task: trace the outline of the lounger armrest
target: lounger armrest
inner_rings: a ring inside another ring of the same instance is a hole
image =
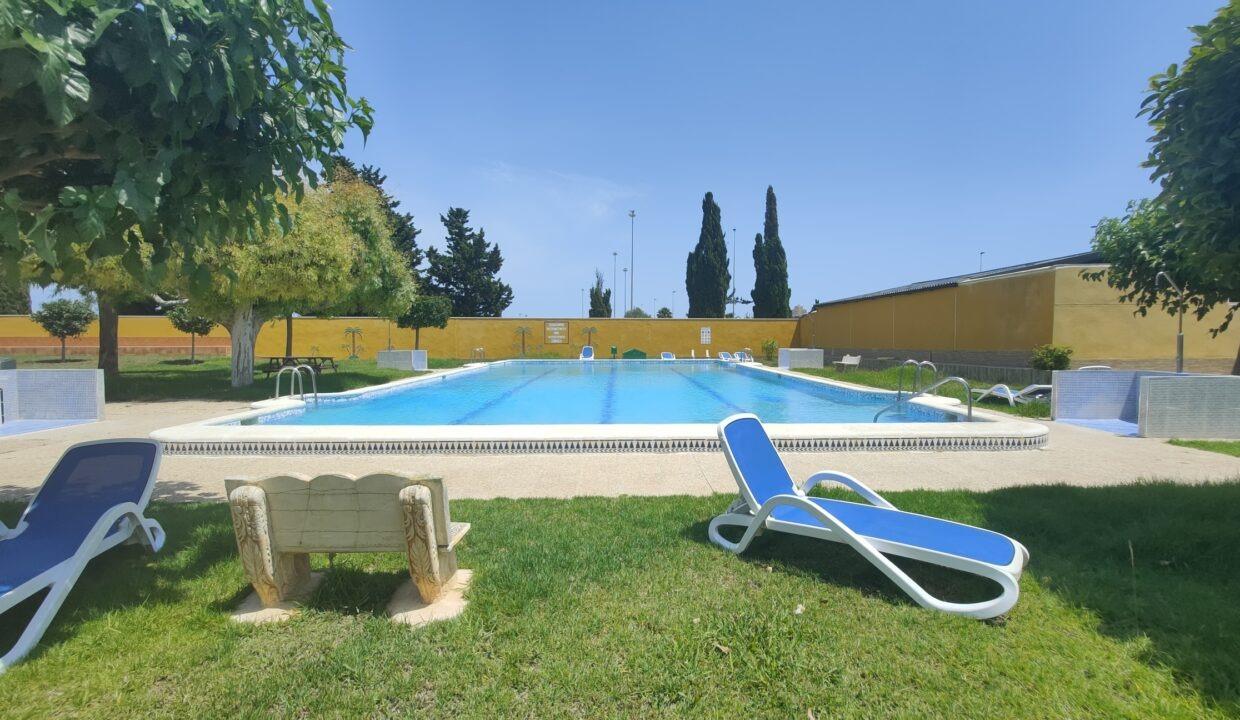
[[[9,534],[13,532],[13,529],[8,527],[8,526],[0,520],[0,539],[6,538]]]
[[[834,471],[823,471],[814,474],[806,480],[800,489],[802,493],[807,494],[814,488],[821,484],[828,483],[835,483],[845,486],[864,498],[869,504],[888,509],[895,509],[895,507],[876,492],[857,479],[847,474]]]

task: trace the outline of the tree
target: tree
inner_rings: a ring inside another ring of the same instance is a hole
[[[48,282],[53,269],[85,259],[122,256],[131,273],[141,271],[138,243],[152,244],[152,266],[161,270],[176,251],[187,280],[200,288],[213,284],[213,272],[195,264],[203,247],[247,236],[255,226],[286,218],[285,197],[300,198],[303,179],[314,186],[317,166],[339,149],[350,126],[368,133],[372,123],[370,105],[347,96],[343,58],[347,46],[336,32],[324,3],[299,0],[148,0],[138,3],[115,0],[34,0],[0,4],[0,261],[8,268],[31,253],[37,258],[35,282]]]
[[[44,304],[41,309],[31,314],[32,319],[50,335],[60,339],[61,347],[60,361],[65,362],[67,358],[66,339],[70,337],[80,337],[97,317],[88,303],[82,300],[57,299]]]
[[[752,295],[754,303],[753,314],[755,318],[786,318],[791,316],[786,255],[779,234],[776,196],[772,186],[767,187],[764,232],[756,237],[754,250],[755,274],[755,285]]]
[[[452,315],[459,317],[499,317],[513,301],[512,288],[496,277],[504,262],[498,245],[486,242],[484,229],[474,230],[468,226],[469,211],[461,208],[450,208],[447,214],[440,217],[447,230],[446,249],[442,252],[432,247],[427,250],[427,283],[432,294],[448,297],[453,305]]]
[[[329,175],[329,180],[333,179],[336,168],[342,168],[377,190],[392,228],[392,243],[407,259],[409,268],[416,278],[426,256],[415,240],[421,232],[414,224],[413,214],[398,211],[401,202],[389,194],[383,186],[387,178],[377,166],[364,164],[359,168],[350,160],[342,155],[332,159]]]
[[[452,306],[450,299],[442,297],[426,295],[419,295],[413,302],[408,311],[398,319],[398,326],[404,328],[412,328],[415,332],[415,349],[420,349],[420,329],[426,327],[445,328],[451,316]]]
[[[794,318],[799,318],[805,315],[807,312],[806,308],[802,305],[798,304],[792,308],[791,315]]]
[[[203,316],[195,315],[185,303],[174,307],[167,312],[167,316],[172,325],[179,331],[191,335],[191,349],[190,364],[196,364],[196,337],[208,335],[215,325],[215,321]]]
[[[594,283],[589,292],[590,307],[589,312],[589,318],[610,318],[612,314],[612,289],[604,289],[604,279],[602,273],[596,269]]]
[[[1169,273],[1189,294],[1186,304],[1200,321],[1215,307],[1225,307],[1224,319],[1210,331],[1216,335],[1226,330],[1235,315],[1240,294],[1240,161],[1236,130],[1240,123],[1240,2],[1232,1],[1209,24],[1192,28],[1197,40],[1183,66],[1171,65],[1166,72],[1151,78],[1151,94],[1145,99],[1141,113],[1147,116],[1153,131],[1151,151],[1145,163],[1161,186],[1155,204],[1131,206],[1127,219],[1130,232],[1118,232],[1095,239],[1095,244],[1113,265],[1107,282],[1129,292],[1126,296],[1144,309],[1157,304],[1172,313],[1180,311],[1180,302],[1167,284],[1159,286],[1154,279],[1159,269]],[[1149,241],[1151,226],[1162,230],[1162,237],[1147,245],[1150,256],[1141,258],[1132,243]],[[1232,371],[1240,375],[1240,351]],[[1155,216],[1165,214],[1165,222]]]
[[[650,318],[650,315],[640,307],[635,306],[625,312],[624,317],[632,319],[646,319]]]
[[[527,337],[532,334],[532,330],[527,326],[520,326],[515,329],[515,334],[517,334],[520,340],[520,357],[524,358],[526,354],[526,349]]]
[[[688,316],[694,318],[719,318],[724,316],[731,276],[728,270],[727,248],[721,221],[721,212],[713,197],[713,193],[707,192],[702,202],[703,220],[698,243],[688,257],[686,269],[686,288],[689,301]]]
[[[0,315],[12,314],[17,315],[24,315],[30,313],[31,309],[29,287],[19,274],[15,272],[10,276],[0,267]]]
[[[673,314],[669,307],[664,306],[659,309],[656,314],[656,317],[662,319],[669,319],[673,317]]]
[[[212,282],[205,289],[189,286],[189,299],[196,310],[226,328],[230,334],[233,387],[241,387],[253,384],[254,346],[260,326],[269,319],[308,309],[329,315],[342,308],[367,308],[379,316],[397,319],[411,307],[416,289],[407,266],[390,241],[390,229],[376,190],[362,182],[350,178],[306,193],[300,203],[284,197],[290,209],[291,229],[287,234],[275,226],[260,234],[255,242],[232,241],[210,249],[200,249],[194,265],[210,272]]]

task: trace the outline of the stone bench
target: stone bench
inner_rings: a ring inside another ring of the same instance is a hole
[[[463,593],[471,571],[458,569],[455,548],[471,526],[450,521],[448,502],[441,479],[374,473],[360,478],[331,474],[314,477],[287,475],[256,479],[227,479],[226,486],[241,561],[255,592],[233,616],[239,621],[259,622],[285,619],[294,610],[294,603],[312,593],[319,576],[310,572],[309,553],[405,552],[411,580],[400,587],[387,609],[394,621],[416,625],[457,615],[464,607]]]

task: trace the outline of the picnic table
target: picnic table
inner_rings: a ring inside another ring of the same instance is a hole
[[[305,365],[311,367],[317,374],[321,374],[326,367],[338,372],[338,367],[333,356],[271,356],[263,358],[264,362],[261,368],[265,378],[285,367],[295,367],[299,365]]]

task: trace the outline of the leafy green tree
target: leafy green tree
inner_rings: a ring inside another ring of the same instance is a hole
[[[776,196],[772,186],[767,187],[764,232],[756,237],[753,256],[755,264],[755,285],[752,295],[754,305],[753,314],[754,318],[786,318],[791,316],[790,295],[786,255],[779,234]]]
[[[658,309],[655,317],[662,319],[669,319],[673,317],[673,314],[670,308],[665,306]]]
[[[241,387],[253,384],[254,345],[261,325],[269,319],[307,310],[330,316],[343,308],[366,308],[378,316],[397,319],[411,307],[416,290],[407,265],[390,241],[390,227],[375,189],[355,179],[338,179],[336,183],[306,193],[300,204],[286,197],[291,217],[291,230],[286,234],[275,226],[260,234],[255,242],[234,241],[199,251],[194,265],[209,270],[213,282],[204,289],[190,286],[188,296],[196,310],[226,328],[231,338],[232,386]]]
[[[364,164],[359,168],[350,160],[343,156],[336,156],[332,161],[328,179],[333,179],[336,168],[342,168],[351,173],[377,190],[392,228],[392,241],[397,250],[406,256],[411,272],[417,277],[425,257],[423,250],[418,246],[417,237],[421,232],[414,224],[414,218],[412,214],[399,211],[400,201],[390,195],[383,186],[387,178],[377,166]]]
[[[211,268],[195,266],[201,248],[240,237],[286,213],[281,198],[302,193],[302,178],[314,185],[317,166],[339,149],[349,127],[368,132],[372,122],[370,105],[347,95],[343,57],[346,48],[321,0],[143,0],[32,0],[0,3],[0,249],[0,262],[10,267],[32,252],[37,258],[35,282],[48,282],[53,269],[79,260],[123,256],[130,272],[141,272],[139,240],[152,244],[151,267],[162,270],[176,250],[187,279],[201,288],[213,284]]]
[[[721,220],[721,212],[713,197],[713,193],[707,192],[702,202],[703,218],[698,243],[688,257],[686,269],[686,287],[689,303],[688,318],[718,318],[724,316],[731,276],[728,270],[727,247]]]
[[[196,337],[208,335],[216,323],[212,320],[203,316],[195,315],[187,304],[180,304],[168,311],[167,316],[172,325],[179,331],[191,335],[191,349],[190,364],[196,363]]]
[[[66,340],[70,337],[78,337],[85,333],[91,323],[96,319],[96,314],[85,300],[58,299],[46,303],[31,315],[32,319],[50,335],[59,339],[61,344],[60,361],[65,362],[67,358]]]
[[[1186,292],[1185,309],[1200,319],[1218,306],[1226,309],[1222,322],[1211,330],[1216,334],[1225,331],[1236,313],[1235,301],[1240,300],[1240,137],[1236,129],[1240,124],[1240,2],[1231,1],[1206,25],[1192,28],[1197,40],[1182,66],[1173,65],[1151,79],[1151,93],[1144,101],[1142,111],[1153,129],[1152,146],[1146,165],[1162,188],[1154,203],[1137,203],[1121,221],[1105,221],[1097,230],[1095,245],[1113,265],[1106,280],[1144,310],[1157,304],[1173,314],[1181,309],[1178,296],[1167,283],[1157,283],[1157,272],[1167,271]],[[1240,374],[1240,353],[1233,367],[1233,374]]]
[[[31,310],[29,287],[19,273],[15,272],[10,276],[0,269],[0,315],[12,314],[17,315],[28,314]]]
[[[415,332],[415,349],[420,349],[420,329],[426,327],[445,328],[450,320],[452,309],[451,301],[447,298],[427,295],[419,295],[413,302],[408,311],[398,319],[398,326],[404,328],[412,328]]]
[[[632,319],[646,319],[650,318],[650,315],[640,307],[635,306],[625,312],[624,317]]]
[[[513,301],[512,288],[497,277],[504,262],[499,247],[486,241],[484,229],[473,230],[468,224],[470,211],[460,208],[450,208],[447,214],[439,217],[447,229],[446,248],[442,251],[432,247],[427,250],[427,283],[432,294],[448,297],[453,305],[452,315],[459,317],[499,317]]]
[[[611,289],[604,289],[604,279],[602,273],[596,269],[594,283],[589,292],[590,307],[589,312],[589,318],[610,318],[613,312],[611,303],[612,295]]]

